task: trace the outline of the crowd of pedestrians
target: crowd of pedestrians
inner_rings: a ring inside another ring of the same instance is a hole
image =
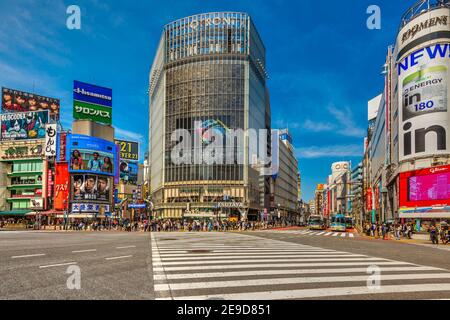
[[[261,230],[287,227],[296,225],[295,223],[283,220],[268,222],[233,221],[227,220],[192,220],[168,219],[132,221],[128,219],[120,221],[118,219],[100,220],[76,219],[71,219],[67,221],[63,219],[58,219],[49,223],[41,223],[35,222],[31,225],[33,229],[50,230],[87,231],[120,231],[135,232],[139,231],[144,232],[172,232],[176,231],[197,232],[209,232],[216,231],[220,232],[233,231],[240,231]]]
[[[412,223],[366,223],[364,226],[364,233],[368,236],[378,239],[388,240],[391,239],[399,240],[403,238],[406,239],[411,239],[414,232],[414,227]],[[444,223],[439,227],[434,224],[430,226],[429,231],[430,235],[430,239],[433,244],[438,244],[440,239],[443,244],[447,244],[449,241],[449,230],[447,224]]]

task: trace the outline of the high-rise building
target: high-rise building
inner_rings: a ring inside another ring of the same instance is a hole
[[[292,145],[292,137],[287,129],[282,129],[280,132],[279,156],[279,169],[278,174],[273,177],[274,200],[272,206],[273,209],[277,209],[280,213],[280,217],[286,218],[291,221],[293,221],[297,215],[298,211],[298,162],[295,156],[294,149]]]
[[[151,70],[149,91],[150,105],[149,138],[150,192],[157,218],[190,218],[224,216],[256,218],[268,204],[264,196],[269,192],[267,178],[262,180],[257,169],[247,164],[253,155],[249,151],[248,139],[244,145],[243,152],[244,164],[207,164],[193,160],[176,163],[172,159],[174,148],[182,139],[173,140],[172,134],[177,130],[185,130],[192,135],[201,134],[201,145],[194,145],[192,153],[208,145],[212,139],[204,132],[212,129],[222,132],[253,129],[270,129],[270,109],[265,66],[265,47],[249,15],[245,13],[229,12],[213,12],[186,17],[167,24],[164,28]]]

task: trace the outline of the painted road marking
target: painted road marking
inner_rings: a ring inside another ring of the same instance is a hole
[[[123,249],[134,248],[137,246],[133,245],[128,246],[116,247],[116,249]]]
[[[76,262],[69,262],[67,263],[54,264],[50,265],[39,266],[40,269],[55,267],[65,266],[70,265],[74,265],[78,263]]]
[[[72,251],[72,253],[80,253],[91,252],[95,252],[98,250],[96,249],[86,249],[88,250],[84,250]]]
[[[178,280],[185,279],[187,280],[203,278],[239,277],[254,276],[283,275],[319,274],[344,273],[360,273],[367,274],[367,268],[326,268],[324,269],[295,269],[273,270],[263,270],[241,271],[232,271],[200,273],[191,273],[159,275],[157,274],[153,276],[155,280],[169,279],[170,280]],[[422,271],[444,271],[444,269],[434,268],[435,267],[409,266],[404,267],[382,267],[381,272],[400,272],[415,271],[413,272]]]
[[[112,260],[123,259],[133,257],[132,255],[126,255],[128,256],[123,256],[113,257],[105,258],[105,260]]]
[[[446,283],[431,283],[427,284],[399,285],[384,285],[374,292],[374,290],[366,286],[358,287],[344,287],[330,288],[310,289],[290,290],[274,291],[252,292],[213,295],[193,296],[175,297],[172,299],[181,300],[202,300],[211,299],[240,300],[275,300],[298,299],[353,295],[381,294],[398,293],[421,292],[450,291],[450,284]]]
[[[11,257],[11,259],[13,259],[27,258],[34,257],[45,256],[47,254],[32,254],[28,255],[14,256]]]

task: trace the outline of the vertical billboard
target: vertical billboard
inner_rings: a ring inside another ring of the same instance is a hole
[[[112,89],[107,88],[85,83],[78,81],[74,81],[73,92],[74,105],[73,108],[73,118],[79,120],[90,120],[110,125],[112,124]]]
[[[450,9],[444,8],[429,11],[412,20],[401,29],[397,39],[397,64],[399,112],[399,160],[403,161],[421,157],[433,156],[448,153],[450,149],[449,120],[450,115],[448,108],[449,94],[450,44],[448,31],[449,29]]]
[[[56,163],[55,168],[55,183],[54,210],[64,210],[68,207],[69,195],[69,179],[68,162],[64,163]]]
[[[111,176],[115,176],[116,164],[116,146],[113,142],[89,136],[74,134],[72,134],[67,136],[66,158],[69,162],[69,172],[83,174],[81,173],[101,174]]]
[[[40,139],[44,139],[46,135],[46,125],[49,121],[49,111],[34,111],[32,112],[4,113],[0,115],[1,131],[1,140],[17,140]]]
[[[56,156],[57,148],[57,125],[55,124],[47,124],[46,126],[45,147],[45,156],[48,157],[52,157]]]
[[[47,97],[12,89],[6,88],[2,88],[2,113],[10,113],[34,111],[50,111],[50,117],[55,120],[58,120],[60,116],[60,101],[57,99]]]

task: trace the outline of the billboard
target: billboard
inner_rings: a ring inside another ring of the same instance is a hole
[[[133,184],[137,184],[138,174],[138,164],[133,162],[127,161],[120,161],[119,172],[120,176],[120,180],[121,180],[126,183]]]
[[[60,115],[60,100],[43,96],[33,94],[12,89],[2,88],[2,109],[3,113],[37,111],[49,111],[52,119],[58,120]]]
[[[74,81],[73,96],[74,101],[73,114],[74,119],[83,120],[90,120],[110,125],[112,124],[112,91],[111,89],[85,83],[78,81]]]
[[[1,129],[1,140],[17,140],[38,139],[45,138],[46,134],[46,125],[49,121],[49,111],[35,111],[31,112],[5,113],[0,115]]]
[[[45,156],[47,157],[51,157],[56,156],[57,148],[57,125],[55,124],[48,124],[46,125],[45,148]]]
[[[54,210],[64,210],[68,207],[69,187],[69,181],[68,162],[64,163],[55,163],[55,185],[54,192],[55,190],[54,203]]]
[[[414,171],[406,172],[400,174],[400,207],[415,207],[440,206],[445,206],[450,204],[450,165],[423,169]]]
[[[67,137],[66,157],[69,161],[69,172],[74,173],[88,173],[101,174],[113,176],[115,175],[116,165],[116,145],[112,142],[94,137],[72,134]]]
[[[76,174],[71,176],[71,200],[77,202],[89,201],[110,203],[112,188],[112,179],[109,177],[99,175],[89,174]]]
[[[115,139],[115,143],[118,145],[120,154],[120,158],[121,160],[125,160],[138,161],[139,159],[139,143],[137,142],[123,140]]]
[[[449,91],[448,86],[450,63],[450,44],[436,44],[418,50],[401,60],[398,66],[399,82],[399,100],[401,104],[399,109],[400,113],[399,122],[399,141],[400,161],[412,159],[417,157],[432,156],[440,154],[448,154],[450,149],[449,120],[450,115],[448,109]]]

